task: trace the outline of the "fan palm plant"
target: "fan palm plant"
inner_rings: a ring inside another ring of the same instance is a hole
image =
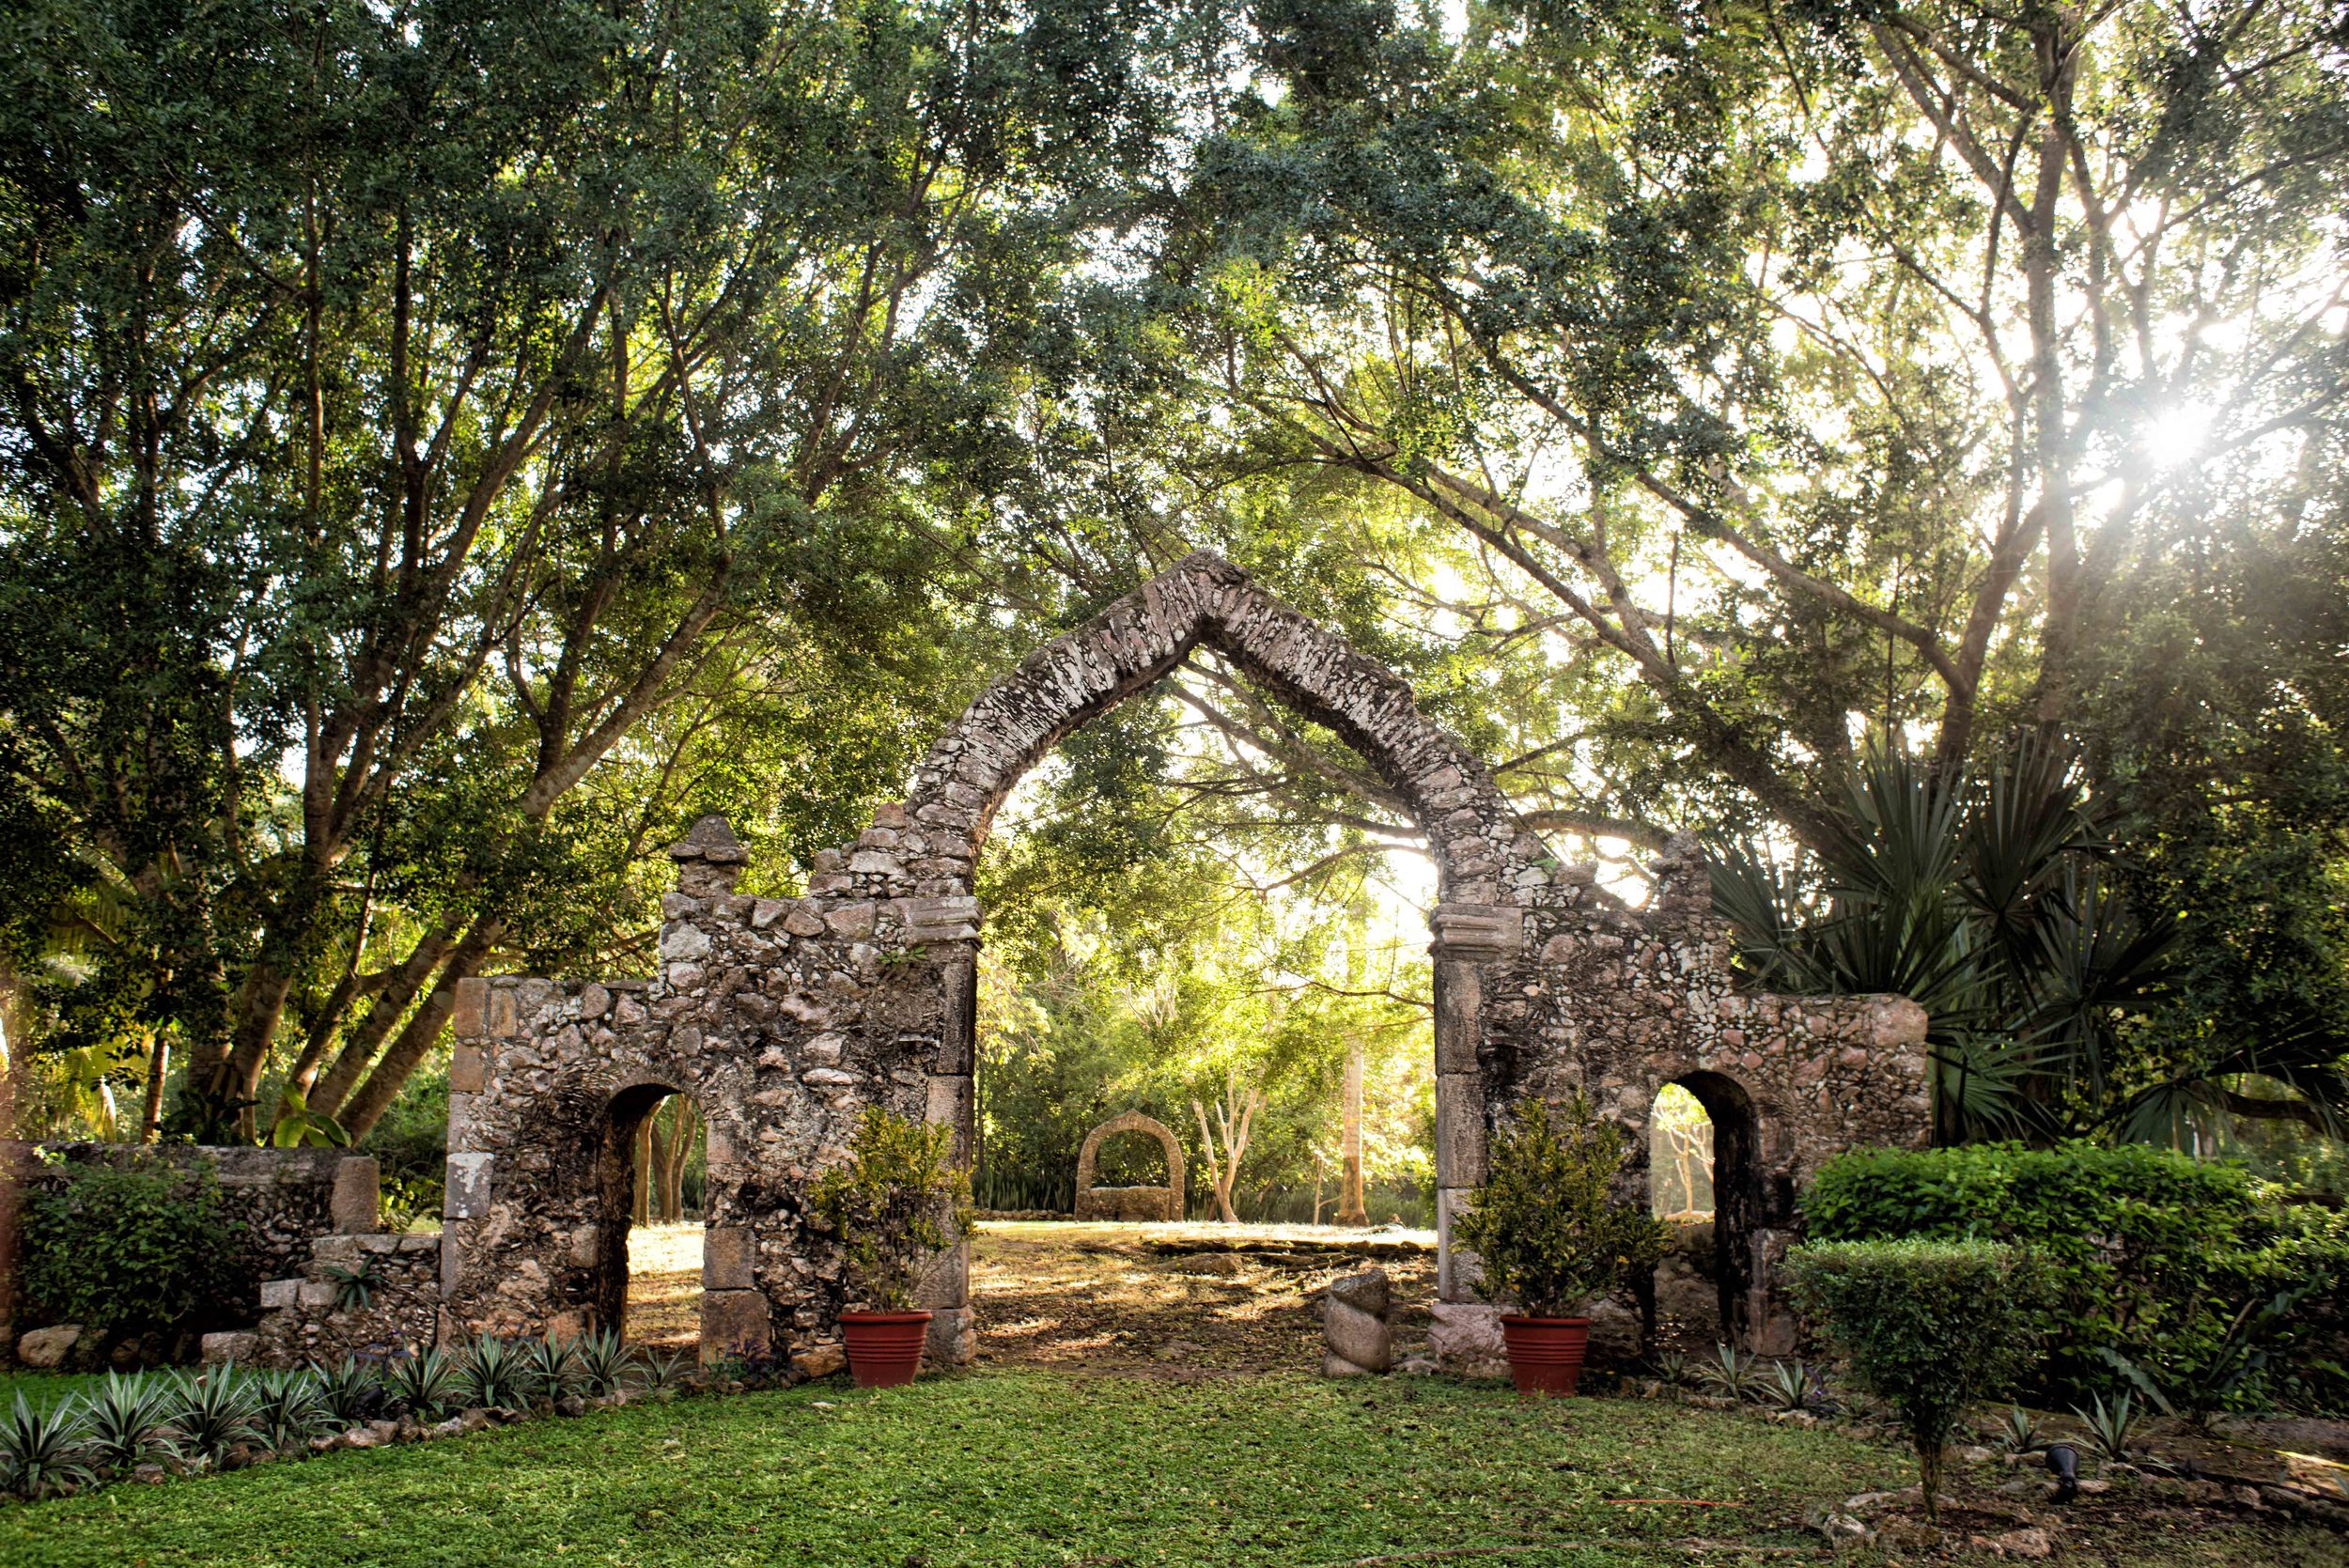
[[[2174,920],[2143,912],[2128,895],[2112,824],[2089,797],[2074,754],[2029,737],[1974,779],[1953,779],[1921,759],[1877,748],[1854,769],[1827,844],[1786,860],[1751,842],[1717,842],[1710,854],[1715,911],[1734,925],[1741,965],[1761,983],[1790,993],[1902,993],[1926,1008],[1937,1079],[1937,1129],[1945,1140],[2108,1131],[2134,1139],[2167,1141],[2188,1115],[2225,1105],[2229,1077],[2259,1072],[2295,1088],[2329,1125],[2339,1126],[2349,1099],[2335,1038],[2314,1030],[2302,1049],[2285,1031],[2204,1056],[2172,1078],[2148,1085],[2121,1072],[2125,1033],[2165,995],[2183,934]]]

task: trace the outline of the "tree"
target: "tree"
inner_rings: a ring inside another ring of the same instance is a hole
[[[0,686],[0,760],[39,856],[9,868],[9,929],[63,892],[103,887],[128,912],[94,973],[39,982],[56,1044],[145,1028],[186,1054],[190,1130],[254,1129],[262,1077],[282,1043],[309,1107],[364,1131],[439,1036],[459,981],[509,955],[538,894],[644,836],[567,817],[583,782],[626,755],[656,714],[721,687],[757,640],[888,649],[907,626],[954,627],[909,545],[914,489],[985,460],[1016,380],[1028,301],[1153,155],[1182,79],[1141,65],[1164,38],[1112,7],[948,8],[875,2],[779,14],[729,0],[668,7],[218,8],[169,17],[105,0],[56,0],[10,18],[0,167],[8,214],[0,246],[0,407],[8,433],[0,531],[0,617],[16,653]]]

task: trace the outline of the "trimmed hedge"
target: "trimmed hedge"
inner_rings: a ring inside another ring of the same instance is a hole
[[[1919,1458],[1922,1498],[1928,1517],[1937,1515],[1945,1449],[1953,1428],[1972,1405],[2004,1392],[2037,1361],[2037,1343],[2045,1327],[2050,1281],[2043,1262],[2027,1249],[1980,1241],[1907,1240],[1812,1243],[1791,1251],[1786,1264],[1798,1305],[1823,1323],[1859,1382],[1892,1405]]]
[[[2335,1408],[2349,1399],[2349,1374],[2342,1365],[2349,1303],[2349,1218],[2319,1208],[2286,1206],[2239,1167],[2141,1146],[2105,1147],[2073,1142],[2041,1150],[2002,1142],[1923,1151],[1859,1151],[1824,1165],[1801,1202],[1810,1237],[1819,1241],[1976,1238],[2028,1246],[2050,1266],[2057,1293],[2041,1392],[2074,1401],[2121,1381],[2118,1357],[2168,1390],[2189,1389],[2243,1364],[2228,1335],[2240,1316],[2287,1292],[2298,1296],[2254,1374],[2230,1382],[2222,1402],[2235,1406],[2278,1401]]]

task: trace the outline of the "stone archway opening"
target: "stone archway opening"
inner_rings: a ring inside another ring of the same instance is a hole
[[[1752,1335],[1755,1234],[1763,1206],[1756,1117],[1752,1100],[1735,1081],[1717,1072],[1699,1070],[1659,1086],[1649,1119],[1649,1188],[1653,1212],[1676,1227],[1676,1243],[1658,1275],[1658,1312],[1668,1337],[1742,1343]]]
[[[704,1253],[701,1183],[706,1126],[693,1097],[665,1083],[639,1083],[615,1093],[598,1124],[596,1260],[590,1292],[593,1326],[616,1331],[630,1344],[690,1353],[700,1343]]]

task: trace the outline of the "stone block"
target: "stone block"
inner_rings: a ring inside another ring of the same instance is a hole
[[[495,986],[489,988],[485,1008],[485,1033],[495,1038],[511,1038],[517,1033],[520,1026],[520,1012],[517,995],[509,986]]]
[[[1433,1307],[1429,1346],[1442,1371],[1465,1377],[1502,1377],[1508,1375],[1505,1345],[1500,1324],[1502,1309],[1494,1305],[1439,1300]]]
[[[790,1358],[791,1369],[801,1377],[812,1379],[832,1375],[845,1370],[847,1363],[845,1349],[839,1343],[814,1344]]]
[[[486,1216],[490,1203],[494,1157],[487,1153],[450,1154],[446,1162],[443,1215],[449,1219],[472,1219]]]
[[[303,1281],[297,1289],[297,1306],[305,1309],[331,1309],[334,1306],[339,1288],[336,1282],[331,1280],[318,1281]]]
[[[476,1094],[482,1092],[486,1084],[487,1059],[479,1047],[459,1044],[453,1051],[448,1075],[448,1083],[452,1094]]]
[[[1480,1070],[1478,1051],[1483,1002],[1483,981],[1477,965],[1463,960],[1439,957],[1433,967],[1436,1071],[1440,1075],[1475,1073]]]
[[[1524,945],[1523,910],[1512,906],[1445,901],[1438,904],[1431,916],[1435,949],[1440,957],[1489,960],[1514,956]]]
[[[1470,1188],[1483,1184],[1486,1173],[1486,1135],[1484,1081],[1481,1074],[1439,1074],[1437,1080],[1437,1180],[1439,1188]]]
[[[204,1365],[220,1365],[231,1362],[250,1364],[256,1359],[260,1348],[259,1337],[255,1333],[243,1331],[224,1331],[204,1334],[200,1341],[200,1357]]]
[[[1472,1197],[1469,1190],[1439,1187],[1438,1197],[1439,1264],[1438,1295],[1442,1301],[1468,1302],[1475,1299],[1473,1285],[1482,1273],[1474,1253],[1457,1245],[1453,1238],[1453,1225],[1458,1216],[1471,1206]]]
[[[703,1281],[705,1290],[748,1290],[755,1288],[754,1266],[754,1236],[749,1229],[736,1226],[709,1226],[705,1233]]]
[[[303,1281],[298,1278],[266,1281],[260,1287],[259,1305],[263,1312],[293,1308],[297,1303],[299,1287]]]
[[[456,986],[449,1028],[459,1039],[482,1036],[486,1028],[485,1009],[489,987],[486,979],[475,977],[459,980]]]
[[[375,1233],[380,1227],[380,1168],[375,1157],[350,1154],[335,1165],[330,1202],[330,1217],[335,1231],[345,1234]]]
[[[1332,1296],[1324,1303],[1324,1333],[1329,1354],[1366,1372],[1384,1373],[1392,1365],[1391,1335],[1385,1319]]]
[[[969,1249],[967,1241],[943,1250],[926,1265],[916,1286],[915,1306],[936,1310],[960,1308],[967,1304],[969,1296],[968,1278]]]
[[[706,1364],[728,1356],[750,1358],[766,1356],[772,1346],[769,1302],[764,1295],[756,1290],[737,1289],[704,1291],[699,1358]]]
[[[34,1329],[21,1336],[16,1344],[17,1359],[29,1368],[51,1369],[60,1366],[82,1337],[83,1329],[80,1325],[66,1324]]]
[[[925,1120],[930,1124],[949,1126],[955,1129],[954,1157],[962,1161],[969,1160],[973,1108],[973,1080],[971,1077],[934,1075],[926,1079],[926,1097]]]
[[[976,1356],[976,1329],[974,1314],[966,1307],[935,1310],[926,1336],[925,1362],[934,1368],[960,1367],[969,1364]]]

